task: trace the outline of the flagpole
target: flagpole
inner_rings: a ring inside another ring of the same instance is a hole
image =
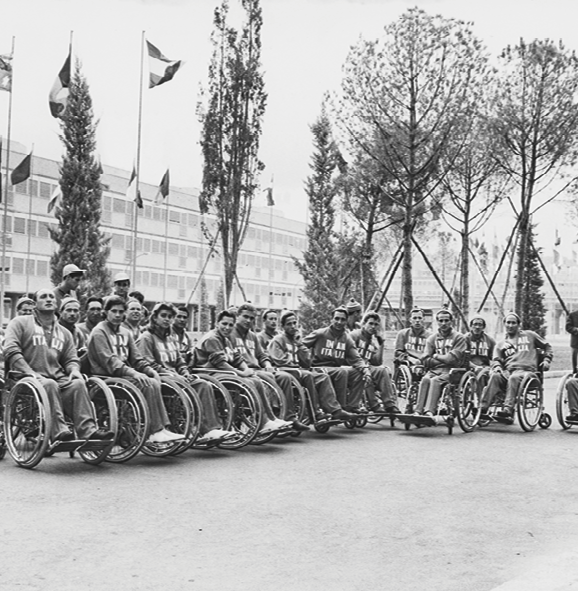
[[[165,231],[165,242],[164,265],[163,293],[163,301],[166,301],[166,294],[167,274],[168,252],[168,234],[169,212],[169,194],[166,197],[166,208]]]
[[[138,214],[139,210],[138,203],[139,190],[140,168],[141,135],[142,123],[143,80],[144,74],[144,48],[145,32],[143,29],[141,39],[141,53],[140,76],[139,104],[138,117],[137,140],[136,174],[135,183],[135,192],[136,198],[134,202],[134,223],[133,246],[132,251],[133,255],[132,266],[132,284],[134,289],[136,281],[137,242],[138,222]]]
[[[27,254],[26,271],[26,293],[30,292],[29,291],[29,284],[30,274],[29,270],[30,266],[29,264],[31,259],[31,233],[32,211],[32,206],[33,196],[30,190],[29,192],[29,200],[28,223],[28,229]],[[33,160],[34,144],[32,144],[31,154],[30,161],[30,173],[27,181],[31,181],[33,172]],[[31,185],[31,182],[29,182],[29,189]]]
[[[273,234],[272,230],[273,218],[273,207],[271,204],[269,207],[270,212],[269,221],[269,263],[268,286],[268,291],[269,295],[268,302],[268,307],[272,307],[274,299],[273,295],[271,291],[272,287],[271,277],[272,277],[273,270],[271,266],[272,264],[272,252]]]
[[[1,278],[2,278],[0,290],[0,329],[4,324],[4,304],[6,280],[6,252],[7,230],[8,200],[8,182],[9,174],[10,152],[11,130],[12,102],[14,75],[14,71],[12,67],[9,97],[7,136],[5,176],[4,206],[3,211],[2,234],[2,241]],[[15,46],[15,36],[12,37],[11,60],[11,66],[13,61]]]

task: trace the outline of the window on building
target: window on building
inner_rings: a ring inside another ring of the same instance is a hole
[[[143,285],[148,286],[149,286],[150,282],[149,272],[147,271],[142,271],[142,279]]]
[[[41,260],[37,261],[37,275],[42,276],[48,276],[49,274],[49,268],[48,261],[39,261]]]
[[[198,256],[198,247],[189,245],[187,248],[187,254],[189,258],[197,258]]]
[[[149,205],[144,205],[144,210],[143,214],[146,219],[151,219],[152,217],[152,207]]]
[[[168,281],[166,286],[170,289],[177,289],[178,287],[178,277],[175,275],[170,275],[170,273],[167,277]]]
[[[25,234],[26,232],[26,219],[24,218],[14,217],[14,233]]]
[[[125,245],[125,239],[124,235],[113,233],[112,236],[112,240],[111,242],[112,248],[120,249],[124,249]]]
[[[28,224],[28,234],[31,236],[37,236],[37,230],[38,222],[34,220],[27,220]]]
[[[169,216],[169,220],[171,223],[175,223],[180,224],[181,222],[181,215],[179,211],[171,210],[170,209]]]
[[[40,187],[39,194],[40,198],[46,199],[50,199],[52,192],[52,185],[48,183],[44,182],[40,182]]]
[[[143,252],[150,253],[151,251],[151,239],[147,238],[144,238],[143,241]]]
[[[188,222],[189,226],[194,227],[196,227],[198,224],[198,216],[194,214],[188,214]]]
[[[23,258],[17,257],[13,257],[12,259],[12,263],[11,272],[14,274],[23,275],[24,273],[24,269],[25,261]]]
[[[152,239],[151,241],[152,249],[152,253],[155,254],[159,254],[160,252],[160,242],[156,240]]]
[[[126,206],[126,202],[123,200],[119,198],[113,198],[112,202],[113,206],[113,209],[112,209],[114,213],[118,213],[125,214],[127,209]]]
[[[37,197],[38,195],[38,181],[30,179],[29,182],[29,194],[32,196]]]
[[[161,210],[157,207],[156,206],[152,208],[153,210],[153,220],[158,221],[160,221],[161,217]]]
[[[169,251],[168,251],[170,256],[178,256],[179,254],[179,245],[175,243],[171,242],[169,242]]]
[[[23,194],[28,194],[28,181],[24,181],[22,182],[17,184],[14,189],[16,193]]]
[[[151,272],[150,275],[150,285],[153,287],[158,287],[159,283],[159,274],[157,273]]]

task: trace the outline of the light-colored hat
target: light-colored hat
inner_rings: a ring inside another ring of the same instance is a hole
[[[346,309],[348,314],[349,315],[355,312],[363,310],[362,309],[362,305],[353,298],[351,298],[347,303],[345,306]]]
[[[83,269],[80,269],[77,265],[73,264],[68,264],[64,266],[62,273],[62,277],[65,278],[71,274],[80,273],[84,274],[87,271]]]
[[[130,283],[130,278],[128,274],[125,272],[119,272],[114,276],[113,283],[116,283],[122,281],[129,281]]]
[[[63,298],[60,304],[60,311],[64,311],[67,305],[71,303],[75,303],[80,305],[80,304],[77,298],[70,296],[66,296],[68,297]]]

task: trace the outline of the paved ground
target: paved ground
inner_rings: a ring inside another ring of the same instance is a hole
[[[48,458],[34,471],[19,470],[8,457],[0,465],[0,590],[142,590],[259,591],[273,588],[283,591],[332,591],[349,590],[540,591],[578,589],[578,499],[576,482],[578,429],[562,432],[555,420],[551,430],[525,434],[517,427],[497,427],[463,435],[458,429],[451,437],[441,428],[406,432],[380,425],[354,431],[338,428],[325,435],[313,434],[236,452],[194,452],[166,461],[142,456],[127,464],[92,467],[65,457]],[[547,380],[547,408],[553,413],[553,396],[556,380]]]

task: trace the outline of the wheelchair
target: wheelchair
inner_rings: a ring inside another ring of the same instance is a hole
[[[397,393],[399,406],[402,407],[403,414],[413,414],[416,405],[420,382],[425,372],[423,365],[411,365],[404,361],[396,361],[392,382]]]
[[[514,405],[515,414],[523,431],[531,432],[538,426],[542,429],[548,429],[552,422],[551,416],[544,411],[543,394],[543,372],[539,370],[535,372],[529,371],[525,373],[519,386]],[[480,418],[479,423],[480,427],[484,427],[494,422],[509,425],[513,423],[512,419],[501,417],[498,413],[504,408],[505,392],[497,396],[488,410],[487,416]],[[543,359],[541,354],[538,358],[539,367]],[[488,387],[484,388],[484,395]]]
[[[227,418],[227,429],[236,432],[236,437],[218,443],[218,447],[225,449],[240,449],[253,441],[262,425],[264,413],[258,394],[248,381],[237,376],[234,372],[209,368],[198,368],[189,370],[203,380],[215,380],[228,392],[229,398],[222,397],[220,414]]]
[[[575,377],[575,374],[568,372],[561,379],[558,385],[556,396],[556,411],[557,419],[562,429],[567,430],[573,426],[578,425],[578,422],[568,421],[567,417],[570,413],[568,402],[568,394],[566,385],[569,379]]]
[[[9,371],[1,395],[3,407],[3,437],[6,448],[13,459],[19,466],[26,468],[35,468],[45,457],[56,453],[67,452],[73,455],[76,451],[86,463],[96,465],[104,461],[114,446],[115,439],[105,441],[77,439],[70,441],[51,441],[50,436],[52,429],[52,405],[49,397],[41,383],[37,378]],[[97,427],[111,431],[117,435],[118,431],[118,418],[113,394],[104,382],[96,378],[88,378],[87,387],[92,403]]]

